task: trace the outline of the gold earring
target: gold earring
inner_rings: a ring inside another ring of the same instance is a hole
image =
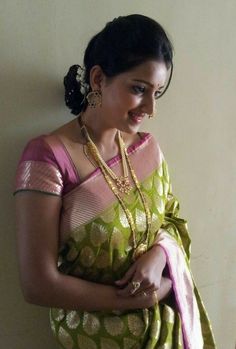
[[[149,116],[149,119],[154,117],[155,116],[153,112],[152,114],[149,114],[148,118]]]
[[[87,96],[86,97],[86,98],[88,102],[89,107],[94,108],[98,107],[97,106],[101,107],[102,103],[102,95],[100,90],[97,90],[89,92]]]

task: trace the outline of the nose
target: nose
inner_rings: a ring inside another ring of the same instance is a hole
[[[143,110],[149,115],[153,114],[155,111],[155,107],[156,101],[155,96],[154,96],[150,94],[151,95],[145,96],[145,97],[143,101]]]

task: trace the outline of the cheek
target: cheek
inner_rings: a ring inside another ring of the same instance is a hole
[[[107,94],[105,99],[106,107],[109,108],[113,109],[116,108],[116,110],[128,110],[134,108],[138,103],[138,98],[134,95],[128,92],[119,91],[115,90],[116,91],[111,90],[113,91],[109,91],[109,94]]]

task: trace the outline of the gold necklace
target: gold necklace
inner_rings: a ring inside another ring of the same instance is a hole
[[[89,147],[88,148],[101,170],[107,183],[114,194],[117,198],[124,211],[126,216],[132,233],[133,245],[133,253],[132,257],[134,261],[141,256],[141,255],[147,251],[151,226],[151,214],[146,200],[141,190],[139,182],[133,169],[129,158],[128,153],[123,140],[119,132],[119,138],[120,148],[122,149],[123,153],[128,165],[131,175],[142,201],[144,207],[146,218],[146,226],[147,224],[146,232],[146,236],[143,242],[137,243],[136,238],[136,234],[135,229],[136,231],[134,220],[130,211],[126,206],[124,201],[119,192],[119,191],[112,181],[110,177],[109,178],[110,172],[104,164],[103,166],[104,161],[101,161],[101,156],[98,156],[99,153],[97,148],[93,146]],[[81,131],[84,136],[89,136],[87,131],[85,125],[83,125],[81,119],[80,121]],[[91,144],[90,143],[90,136],[87,140],[87,145]]]
[[[119,148],[120,150],[122,160],[123,176],[117,176],[110,168],[103,159],[100,154],[95,144],[92,140],[84,123],[83,123],[81,114],[80,113],[78,119],[79,121],[82,135],[84,136],[87,141],[87,147],[90,152],[98,165],[99,164],[101,163],[115,183],[118,189],[121,193],[129,194],[129,193],[131,189],[131,185],[129,180],[127,163],[126,158],[124,152],[124,148],[121,143],[120,132],[118,131]]]
[[[91,164],[92,164],[96,169],[97,165],[95,161],[92,161],[92,160],[88,154],[87,149],[87,144],[83,144],[83,150],[84,154]]]

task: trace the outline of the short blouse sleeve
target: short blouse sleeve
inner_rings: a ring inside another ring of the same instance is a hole
[[[18,164],[16,172],[14,190],[13,194],[15,195],[17,192],[24,191],[36,191],[54,195],[61,196],[63,189],[63,181],[62,174],[60,170],[56,159],[53,152],[47,142],[45,141],[44,136],[40,136],[29,141],[25,147]]]

